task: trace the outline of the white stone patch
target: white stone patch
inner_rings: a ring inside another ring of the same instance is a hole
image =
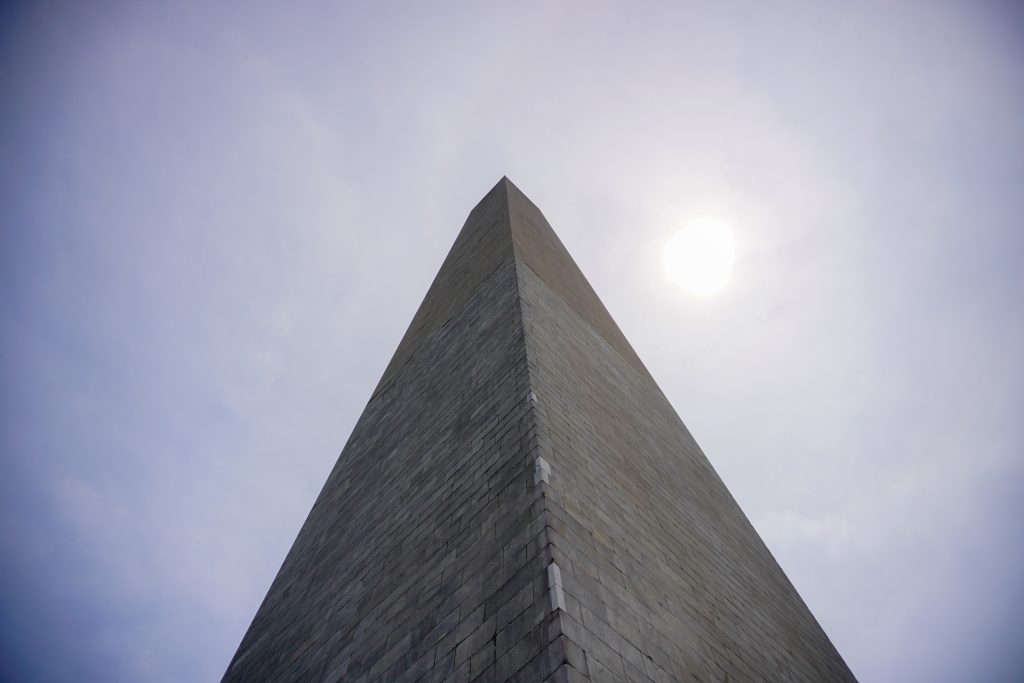
[[[538,456],[535,461],[534,479],[535,485],[542,482],[546,483],[550,483],[550,475],[551,471],[550,466],[546,460]]]
[[[566,611],[562,581],[559,567],[553,561],[547,568],[549,590],[549,594],[552,612],[559,610]]]

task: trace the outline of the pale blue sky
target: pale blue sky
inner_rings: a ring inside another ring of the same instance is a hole
[[[1015,681],[1024,677],[1024,304],[1024,14],[1011,3],[886,3],[221,3],[27,3],[0,9],[0,344],[0,679],[22,681],[199,681],[219,678],[469,208],[505,173],[539,204],[855,673],[864,681]],[[699,301],[670,286],[659,269],[659,250],[674,229],[698,212],[723,216],[735,226],[739,252],[730,288]]]

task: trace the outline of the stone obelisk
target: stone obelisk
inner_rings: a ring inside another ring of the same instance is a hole
[[[474,207],[362,414],[224,676],[225,681],[524,681],[851,681],[855,679],[537,207],[505,177]]]

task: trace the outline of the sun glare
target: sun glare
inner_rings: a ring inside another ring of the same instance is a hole
[[[705,296],[721,291],[728,283],[735,258],[735,241],[732,231],[726,223],[709,217],[704,217],[692,221],[672,236],[663,248],[662,261],[666,275],[672,282],[690,294]]]

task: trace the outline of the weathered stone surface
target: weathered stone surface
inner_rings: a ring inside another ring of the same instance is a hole
[[[225,681],[744,681],[748,680],[849,681],[855,680],[541,214],[506,178],[474,208],[382,378],[225,674]]]

